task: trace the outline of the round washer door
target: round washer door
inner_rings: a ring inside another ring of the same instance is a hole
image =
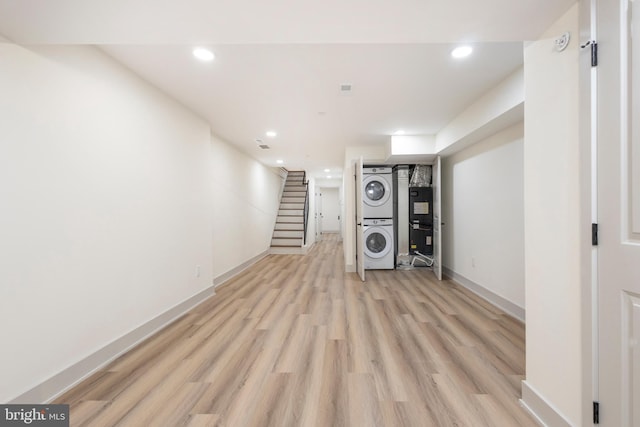
[[[390,232],[385,229],[385,227],[370,226],[365,229],[364,234],[364,251],[366,256],[377,259],[386,256],[391,251],[393,242]]]
[[[388,202],[391,194],[391,190],[390,183],[383,177],[379,175],[367,175],[363,181],[363,201],[368,205],[374,207],[381,206]]]

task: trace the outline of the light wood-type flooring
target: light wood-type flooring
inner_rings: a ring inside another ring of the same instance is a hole
[[[428,426],[537,426],[531,417],[519,406],[521,381],[524,377],[524,326],[466,290],[447,281],[437,282],[429,270],[395,271],[367,271],[367,281],[363,283],[354,273],[344,273],[342,246],[335,235],[325,235],[325,240],[316,244],[308,255],[270,255],[217,289],[217,294],[134,349],[125,354],[56,400],[71,405],[71,426],[315,426],[319,427]]]

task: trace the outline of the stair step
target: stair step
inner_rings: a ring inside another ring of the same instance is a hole
[[[304,210],[304,201],[301,202],[291,203],[289,203],[281,202],[280,207],[281,210],[287,209],[291,209]]]
[[[301,247],[303,243],[303,239],[301,238],[273,238],[271,242],[271,246],[282,246]]]
[[[280,231],[301,231],[301,233],[304,229],[304,224],[302,223],[286,223],[282,222],[280,223],[276,223],[275,226],[275,230]]]
[[[280,209],[278,212],[278,216],[303,216],[304,214],[304,210],[300,209]]]
[[[307,188],[306,186],[302,185],[285,185],[284,190],[286,192],[306,192]]]
[[[281,204],[290,204],[288,203],[299,204],[304,205],[305,199],[304,197],[282,197],[281,202]]]
[[[285,183],[271,243],[271,246],[277,248],[285,248],[279,250],[286,250],[289,248],[300,250],[303,244],[304,236],[304,210],[308,187],[304,181],[306,176],[304,171],[289,171]]]
[[[302,239],[304,234],[303,230],[275,230],[273,234],[273,238],[289,238]]]
[[[291,224],[296,223],[303,224],[303,217],[301,216],[278,216],[276,220],[277,223],[287,223]]]
[[[272,246],[269,250],[270,255],[271,254],[294,255],[306,255],[308,248],[303,246],[301,247],[296,247],[276,246]]]
[[[306,192],[294,191],[289,191],[285,188],[284,192],[283,193],[283,197],[302,197],[304,198],[306,194]]]

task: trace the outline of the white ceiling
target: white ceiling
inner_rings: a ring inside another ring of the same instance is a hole
[[[288,169],[304,168],[313,176],[327,176],[322,170],[329,168],[333,177],[341,174],[345,147],[386,143],[392,133],[401,128],[408,134],[435,134],[470,103],[522,64],[522,41],[535,39],[548,25],[573,4],[575,0],[321,0],[196,0],[168,1],[146,0],[0,0],[0,33],[16,43],[98,44],[104,51],[205,118],[216,134],[269,166],[276,166],[275,159],[283,159]],[[476,47],[472,56],[462,61],[453,60],[448,52],[462,40]],[[209,46],[217,56],[212,63],[197,62],[190,53],[195,45]],[[340,84],[352,84],[352,94],[341,93]],[[260,150],[254,141],[259,138],[272,149]],[[279,134],[271,140],[264,133],[271,128]]]

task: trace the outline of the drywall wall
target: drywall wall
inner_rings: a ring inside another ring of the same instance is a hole
[[[523,68],[518,68],[497,85],[472,103],[436,135],[435,150],[440,155],[448,155],[460,150],[522,120],[522,108],[524,101],[523,78]]]
[[[323,178],[317,178],[315,179],[316,185],[316,187],[329,188],[333,187],[334,188],[341,188],[342,184],[342,180],[340,179],[333,178],[329,179]]]
[[[525,49],[524,65],[525,85],[524,182],[525,194],[525,300],[527,320],[526,341],[526,379],[522,389],[534,390],[537,398],[555,412],[556,419],[562,419],[569,425],[586,425],[587,421],[582,419],[581,346],[580,223],[580,184],[579,95],[578,91],[579,73],[578,4],[576,4],[544,33],[539,40],[528,45]],[[553,40],[567,31],[571,31],[571,42],[564,52],[555,52]],[[537,405],[532,400],[523,395],[524,404]],[[552,421],[549,425],[562,425]]]
[[[0,280],[2,291],[0,302],[0,379],[0,402],[10,401],[178,304],[211,287],[213,278],[211,237],[213,212],[210,133],[208,124],[136,76],[97,49],[89,46],[22,47],[2,42],[0,49],[0,196]]]
[[[443,267],[503,298],[524,310],[524,215],[523,192],[523,122],[498,133],[462,151],[443,159],[442,168],[442,219],[445,224],[442,229],[443,243]]]
[[[211,139],[211,197],[213,201],[213,213],[212,217],[213,235],[212,247],[213,251],[213,274],[217,284],[229,277],[228,273],[252,260],[265,254],[269,248],[280,201],[280,193],[283,181],[277,169],[267,167],[212,134]]]
[[[389,139],[386,154],[386,163],[391,164],[432,163],[436,156],[435,143],[436,138],[435,135],[422,135],[418,136],[398,135],[392,135]]]

